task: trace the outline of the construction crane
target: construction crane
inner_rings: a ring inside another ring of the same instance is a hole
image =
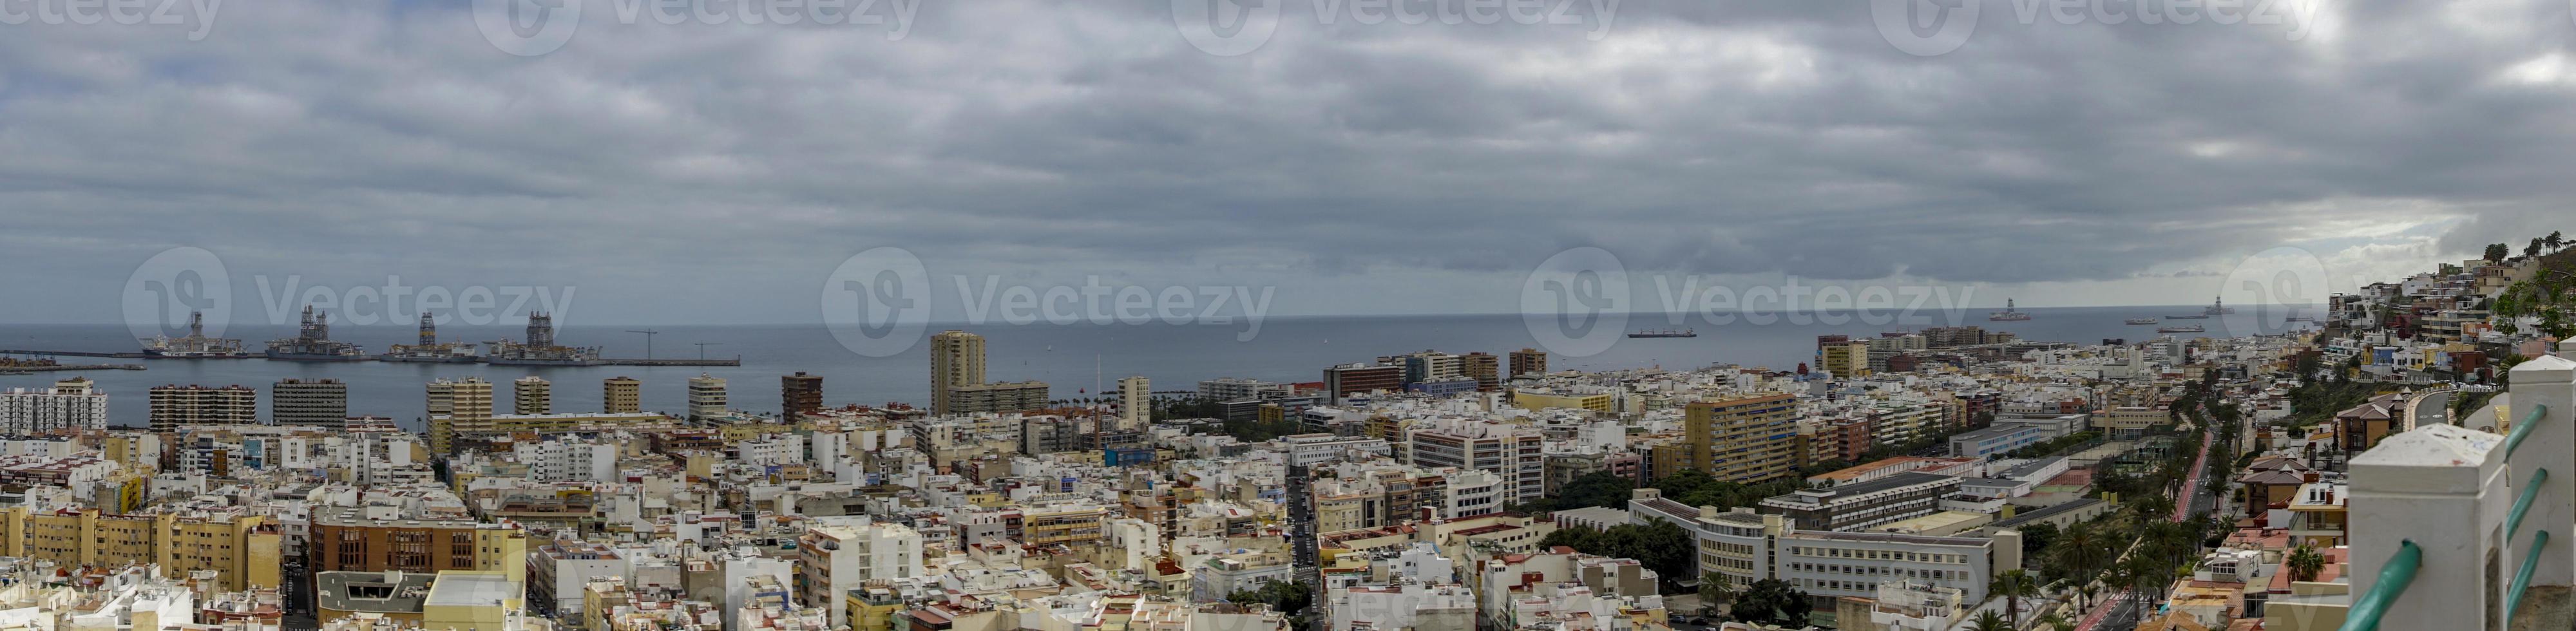
[[[715,345],[720,345],[723,343],[717,343],[699,342],[693,344],[698,347],[700,355],[700,360],[705,360],[705,347]]]
[[[646,360],[652,359],[652,345],[653,337],[659,333],[659,331],[653,330],[627,330],[628,333],[638,333],[646,335]]]

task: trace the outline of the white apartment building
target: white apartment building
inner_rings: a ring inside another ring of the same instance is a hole
[[[1701,569],[1725,575],[1740,588],[1762,579],[1781,579],[1821,601],[1844,596],[1875,598],[1882,584],[1905,581],[1931,589],[1958,590],[1969,603],[1982,601],[1995,567],[2018,567],[2021,562],[2017,540],[2007,546],[1986,538],[1936,537],[1880,533],[1804,531],[1780,515],[1755,514],[1746,508],[1728,512],[1704,511],[1696,528]]]
[[[1543,496],[1545,486],[1543,440],[1539,433],[1519,426],[1464,418],[1440,418],[1432,420],[1408,432],[1408,453],[1414,465],[1428,467],[1453,467],[1490,472],[1506,478],[1508,501],[1524,502]]]
[[[612,481],[617,479],[617,446],[609,443],[569,438],[557,438],[549,440],[513,444],[513,455],[530,469],[529,478],[548,482],[571,481]]]
[[[1359,452],[1381,456],[1389,455],[1392,451],[1387,442],[1381,439],[1360,437],[1348,437],[1325,433],[1284,436],[1279,439],[1287,448],[1289,464],[1293,466],[1312,466],[1331,461],[1355,450]]]
[[[55,387],[38,389],[13,388],[0,392],[0,435],[17,436],[33,435],[61,429],[102,429],[106,427],[107,395],[96,389],[90,380],[80,377],[57,381]]]
[[[740,441],[733,446],[733,461],[759,466],[771,466],[800,463],[806,460],[803,436],[796,434],[773,434],[754,439]]]
[[[1509,486],[1501,476],[1485,471],[1455,469],[1444,472],[1447,484],[1443,500],[1441,517],[1448,519],[1456,519],[1500,512],[1505,504],[1510,502]]]
[[[821,517],[798,540],[798,570],[801,574],[801,600],[813,606],[828,606],[831,610],[831,622],[836,627],[849,625],[846,593],[871,580],[892,580],[909,579],[923,574],[922,536],[911,528],[899,524],[871,522],[867,517]]]
[[[693,420],[711,419],[726,416],[729,405],[726,380],[703,373],[687,380],[687,413],[689,418]]]

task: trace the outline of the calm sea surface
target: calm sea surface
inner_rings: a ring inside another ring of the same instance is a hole
[[[507,382],[530,374],[552,380],[557,411],[600,410],[602,379],[623,375],[643,380],[644,409],[675,412],[685,408],[685,379],[703,372],[727,379],[734,408],[773,413],[779,406],[778,376],[800,371],[823,375],[828,405],[927,401],[927,339],[894,358],[869,358],[844,349],[821,325],[659,326],[652,353],[657,358],[696,358],[702,341],[708,357],[741,357],[739,367],[501,367],[473,364],[271,362],[266,360],[156,360],[62,357],[64,364],[143,363],[149,369],[0,375],[0,387],[40,387],[77,373],[95,380],[111,395],[110,416],[117,425],[144,425],[148,413],[146,389],[162,384],[241,385],[260,389],[262,416],[269,412],[268,385],[284,378],[334,378],[350,384],[350,413],[393,417],[416,429],[425,404],[423,383],[441,377],[480,376],[497,384],[495,408],[508,410]],[[1244,321],[1223,325],[1120,324],[932,325],[929,332],[958,327],[987,336],[990,379],[1049,381],[1057,398],[1090,397],[1123,375],[1150,376],[1157,390],[1191,390],[1200,379],[1239,377],[1278,381],[1315,381],[1326,366],[1427,349],[1501,354],[1537,344],[1519,315],[1439,315],[1435,316],[1272,317],[1246,342]],[[1631,315],[1627,328],[1696,327],[1697,338],[1624,339],[1593,357],[1552,356],[1551,367],[1596,370],[1652,366],[1691,368],[1722,362],[1786,369],[1811,358],[1816,335],[1846,334],[1858,337],[1948,323],[1940,313],[1925,320],[1874,325],[1851,319],[1832,325],[1812,316],[1758,324],[1742,319],[1720,326],[1691,316],[1675,326],[1665,315]],[[2124,325],[2123,318],[2195,312],[2198,307],[2027,308],[2034,320],[2015,322],[1986,322],[1986,308],[1967,311],[1961,323],[2017,333],[2025,339],[2093,343],[2112,337],[2138,341],[2157,337],[2153,327]],[[0,349],[125,352],[139,347],[123,325],[0,325]],[[609,357],[643,357],[646,336],[625,331],[636,327],[569,325],[556,332],[559,343],[602,346]],[[415,337],[410,325],[335,326],[334,338],[360,343],[371,354]],[[2227,330],[2228,323],[2276,334],[2290,325],[2266,315],[2258,328],[2250,317],[2173,321],[2169,324],[2203,324],[2209,332],[2192,336],[2258,333]],[[441,326],[441,341],[515,339],[523,334],[520,326]],[[292,336],[293,326],[236,325],[223,333],[259,350],[268,339]]]

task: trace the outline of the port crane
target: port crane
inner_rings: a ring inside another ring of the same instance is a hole
[[[705,360],[705,347],[715,345],[722,345],[722,343],[697,342],[693,344],[699,348],[700,360]]]
[[[652,343],[654,336],[660,334],[658,330],[627,330],[626,333],[637,333],[646,335],[646,349],[645,359],[649,360],[652,359]]]

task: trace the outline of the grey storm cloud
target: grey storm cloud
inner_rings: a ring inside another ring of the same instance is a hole
[[[657,301],[661,286],[693,285],[727,305],[810,310],[813,286],[847,255],[883,244],[914,250],[938,272],[1060,279],[1092,274],[1171,284],[1421,277],[1500,295],[1518,290],[1517,274],[1565,247],[1604,246],[1634,269],[1864,280],[1897,276],[1960,283],[2087,281],[2173,275],[2150,269],[2307,239],[2342,222],[2410,222],[2434,208],[2469,216],[2438,239],[2446,252],[2528,237],[2565,213],[2576,149],[2576,78],[2566,1],[2485,2],[2465,11],[2427,2],[2323,0],[2303,38],[2280,25],[2021,24],[2014,0],[1988,0],[1974,37],[1947,55],[1914,57],[1875,30],[1868,2],[1626,0],[1598,42],[1579,26],[1318,23],[1311,0],[1285,0],[1278,34],[1249,55],[1210,56],[1179,34],[1171,1],[928,0],[900,40],[885,27],[615,24],[615,0],[592,0],[580,31],[561,50],[527,58],[500,52],[475,29],[468,2],[278,0],[220,5],[221,21],[199,42],[175,26],[0,25],[0,260],[13,278],[0,320],[66,321],[108,316],[132,267],[165,247],[205,246],[238,270],[356,283],[394,273],[432,282],[581,284],[587,300],[700,317],[718,307]],[[1350,294],[1321,310],[1432,311],[1406,296]]]

